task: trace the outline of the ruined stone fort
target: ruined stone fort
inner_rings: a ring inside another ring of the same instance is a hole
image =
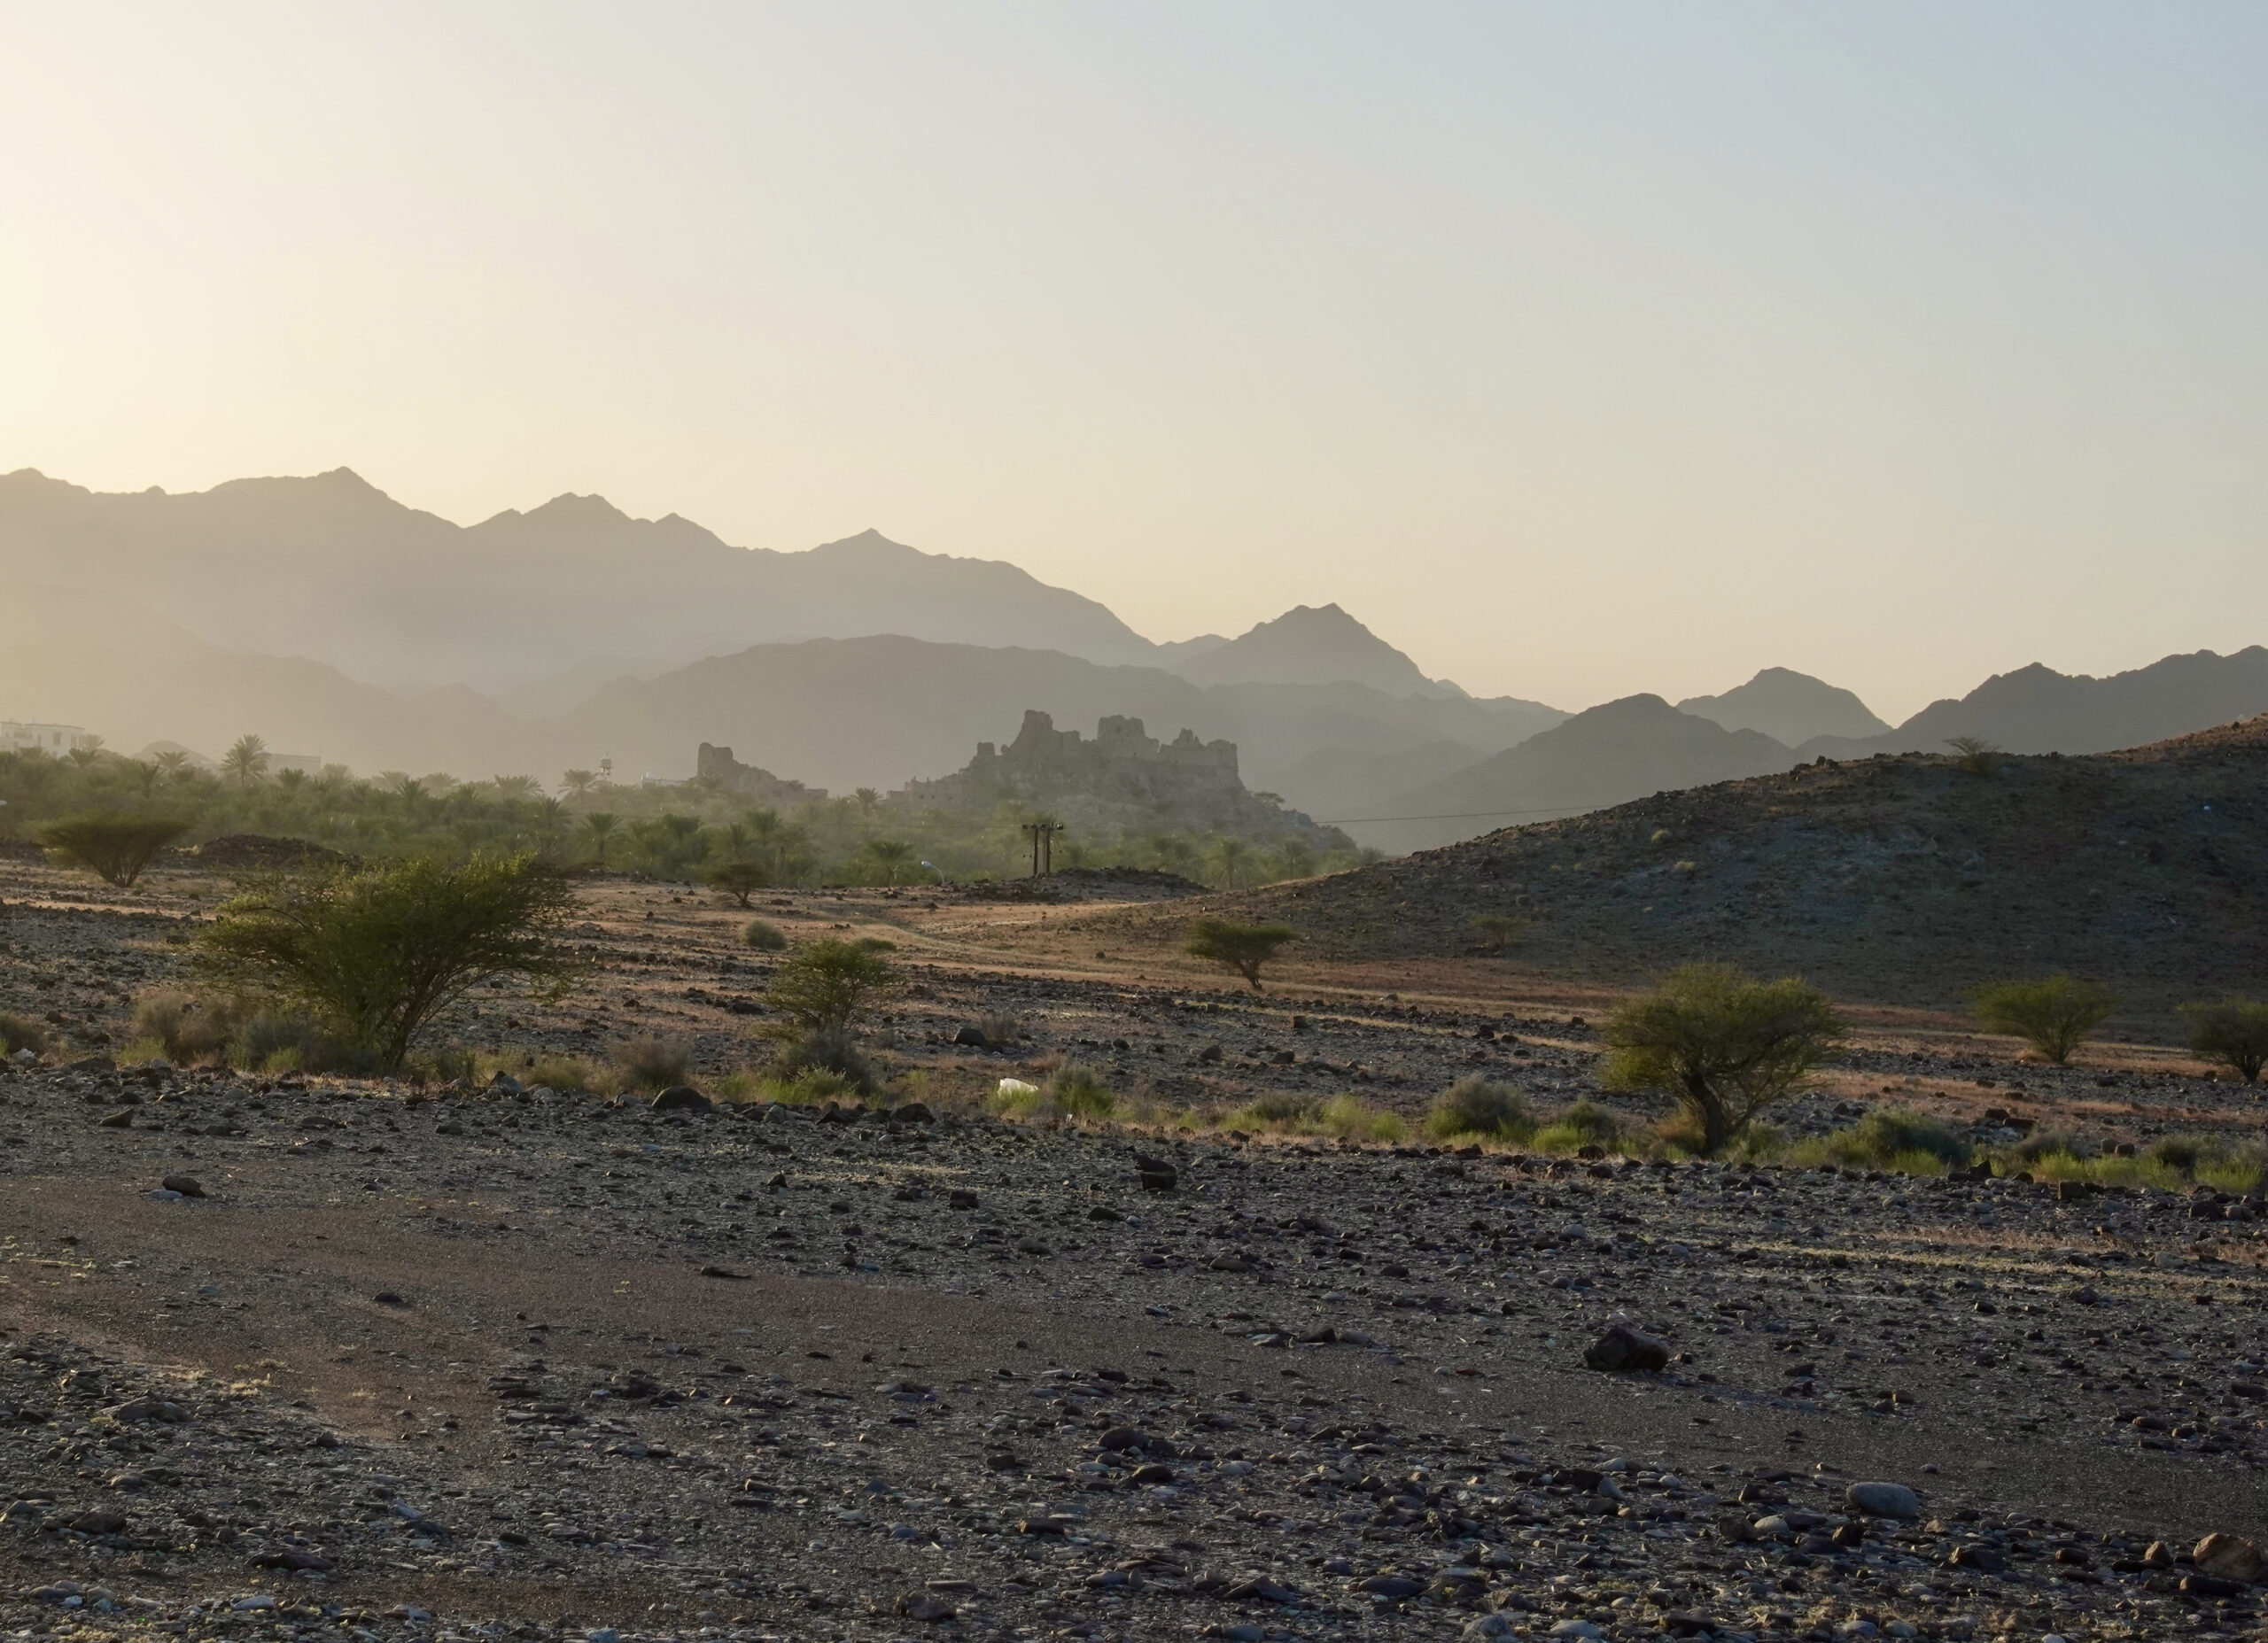
[[[916,809],[988,805],[1007,797],[1045,802],[1074,794],[1162,810],[1207,809],[1248,797],[1239,777],[1237,746],[1226,740],[1202,741],[1187,728],[1170,744],[1148,736],[1140,718],[1115,716],[1100,718],[1095,740],[1088,740],[1076,729],[1057,730],[1047,712],[1027,709],[1019,734],[1004,748],[981,741],[971,762],[962,771],[933,780],[914,780],[890,795],[892,802]]]

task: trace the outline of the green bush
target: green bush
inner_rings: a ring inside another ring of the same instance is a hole
[[[1842,1162],[1887,1168],[1905,1155],[1917,1153],[1948,1167],[1967,1167],[1974,1156],[1974,1146],[1957,1127],[1923,1114],[1905,1111],[1879,1109],[1868,1112],[1859,1123],[1833,1139],[1841,1143]]]
[[[1262,991],[1261,970],[1284,945],[1297,939],[1295,932],[1281,925],[1246,925],[1213,918],[1201,918],[1192,923],[1184,949],[1189,955],[1239,973],[1255,993]]]
[[[412,1042],[435,1018],[483,982],[508,977],[556,984],[576,971],[559,939],[576,911],[576,897],[565,877],[541,857],[531,854],[454,863],[433,856],[363,865],[323,867],[275,878],[224,904],[205,934],[199,968],[214,981],[306,1008],[343,1047],[367,1052],[385,1070],[401,1066]]]
[[[656,1090],[687,1082],[692,1062],[692,1047],[682,1039],[649,1033],[610,1045],[609,1058],[630,1088]]]
[[[987,1011],[979,1017],[974,1025],[986,1049],[1003,1050],[1029,1036],[1023,1023],[1014,1015],[1000,1011]]]
[[[618,1077],[610,1067],[603,1071],[592,1064],[575,1057],[559,1054],[540,1054],[517,1075],[528,1087],[546,1087],[564,1094],[613,1094],[619,1087]]]
[[[1462,1078],[1433,1100],[1424,1126],[1428,1135],[1442,1140],[1463,1137],[1504,1140],[1525,1140],[1535,1134],[1536,1125],[1518,1089],[1473,1074]]]
[[[1323,1133],[1342,1139],[1391,1145],[1404,1139],[1407,1128],[1400,1115],[1377,1108],[1350,1094],[1342,1094],[1325,1102],[1317,1114],[1317,1121]]]
[[[2268,1004],[2232,998],[2215,1003],[2201,1003],[2180,1005],[2179,1012],[2188,1025],[2190,1049],[2201,1057],[2229,1066],[2249,1084],[2257,1082],[2268,1060]]]
[[[344,1058],[314,1017],[304,1010],[269,1007],[252,1010],[237,1030],[229,1051],[233,1063],[245,1070],[269,1072],[334,1070]]]
[[[769,1086],[773,1099],[789,1105],[822,1104],[829,1101],[842,1102],[855,1095],[863,1096],[870,1092],[872,1086],[825,1066],[806,1065],[788,1080],[773,1081]]]
[[[767,1077],[783,1083],[793,1083],[819,1073],[839,1081],[843,1089],[864,1095],[871,1093],[879,1082],[874,1067],[860,1052],[846,1031],[811,1030],[783,1038],[767,1070]]]
[[[2011,1145],[1997,1149],[1995,1156],[2005,1174],[2026,1170],[2037,1174],[2060,1159],[2081,1166],[2095,1159],[2100,1149],[2095,1142],[2069,1130],[2038,1129]]]
[[[1884,1109],[1868,1112],[1857,1125],[1783,1150],[1790,1162],[1807,1166],[1838,1166],[1932,1176],[1970,1164],[1975,1149],[1960,1128],[1914,1112]]]
[[[188,824],[180,818],[159,815],[135,815],[106,812],[88,814],[51,823],[41,833],[41,842],[61,859],[86,867],[108,882],[120,887],[131,887],[156,853],[188,831]]]
[[[1082,1117],[1099,1119],[1108,1117],[1117,1106],[1117,1097],[1096,1073],[1074,1062],[1060,1067],[1045,1086],[1045,1093],[1063,1111]]]
[[[2268,1151],[2257,1143],[2240,1144],[2220,1136],[2184,1135],[2163,1137],[2132,1157],[2099,1155],[2088,1143],[2063,1133],[2031,1136],[2022,1146],[2003,1150],[1998,1157],[2003,1174],[2026,1173],[2041,1181],[2086,1181],[2107,1186],[2154,1188],[2171,1192],[2202,1185],[2238,1196],[2258,1191],[2268,1180]]]
[[[1406,1137],[1407,1127],[1398,1115],[1375,1107],[1349,1093],[1321,1102],[1285,1092],[1276,1091],[1208,1121],[1217,1127],[1240,1130],[1333,1137],[1337,1139],[1384,1144],[1397,1143]]]
[[[1699,1152],[1718,1153],[1767,1106],[1804,1087],[1816,1068],[1839,1046],[1844,1028],[1825,995],[1796,978],[1759,982],[1728,964],[1691,964],[1673,972],[1653,992],[1618,1005],[1607,1022],[1605,1084],[1610,1090],[1666,1090],[1683,1109]]]
[[[2241,1196],[2260,1189],[2268,1156],[2259,1143],[2241,1144],[2220,1135],[2179,1135],[2161,1137],[2141,1151],[2145,1162],[2163,1167],[2187,1180]]]
[[[1575,1151],[1588,1145],[1612,1151],[1621,1148],[1623,1141],[1623,1121],[1620,1116],[1604,1105],[1587,1100],[1579,1101],[1558,1113],[1534,1135],[1534,1143],[1542,1150],[1555,1151]]]
[[[782,951],[789,945],[785,934],[775,923],[758,918],[750,920],[742,929],[743,944],[751,949],[762,951]]]
[[[15,1012],[0,1012],[0,1054],[12,1056],[20,1051],[28,1050],[36,1055],[44,1054],[51,1043],[50,1036],[43,1026],[29,1018]]]
[[[2117,1008],[2117,999],[2103,986],[2059,973],[2041,979],[2003,981],[1979,989],[1973,1003],[1977,1018],[1987,1030],[2023,1039],[2045,1061],[2059,1066],[2066,1064],[2072,1051]]]
[[[252,1006],[245,1001],[223,994],[202,1004],[186,992],[159,988],[136,997],[131,1027],[135,1038],[157,1042],[167,1059],[178,1065],[227,1061]]]

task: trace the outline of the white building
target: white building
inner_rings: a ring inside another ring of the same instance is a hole
[[[56,724],[12,721],[0,721],[0,752],[38,751],[58,758],[89,743],[89,733],[83,727]]]
[[[312,777],[320,773],[323,764],[322,756],[271,752],[268,756],[268,774],[275,775],[288,771],[297,771]]]

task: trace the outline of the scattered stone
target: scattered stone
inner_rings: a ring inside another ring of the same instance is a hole
[[[1668,1368],[1670,1354],[1666,1345],[1625,1324],[1612,1324],[1584,1353],[1585,1365],[1595,1371],[1615,1373],[1659,1372]]]
[[[165,1177],[161,1184],[165,1190],[177,1194],[183,1198],[201,1199],[206,1196],[205,1190],[196,1178],[184,1174],[175,1174]]]
[[[1845,1492],[1846,1502],[1852,1509],[1866,1515],[1904,1521],[1917,1521],[1922,1515],[1921,1501],[1915,1491],[1896,1483],[1861,1481],[1850,1484]]]
[[[924,1590],[904,1593],[897,1600],[896,1609],[899,1615],[913,1620],[928,1623],[944,1623],[956,1619],[959,1612],[955,1606],[931,1592]]]

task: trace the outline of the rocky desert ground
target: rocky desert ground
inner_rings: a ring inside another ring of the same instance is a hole
[[[48,1019],[65,1047],[0,1075],[0,1623],[17,1637],[683,1639],[972,1638],[2258,1638],[2268,1399],[2262,1205],[2220,1195],[1322,1141],[1223,1128],[1008,1121],[982,1110],[992,1084],[1076,1058],[1146,1113],[1349,1092],[1412,1114],[1456,1076],[1483,1070],[1550,1108],[1596,1092],[1597,1021],[1612,990],[1550,981],[1501,958],[1296,957],[1259,996],[1122,933],[1172,906],[946,890],[764,895],[757,908],[790,934],[881,934],[907,980],[868,1034],[898,1082],[873,1109],[621,1102],[506,1081],[434,1085],[113,1065],[132,993],[167,980],[226,880],[186,862],[124,894],[20,859],[0,864],[0,1000]],[[1814,1129],[1892,1101],[1998,1135],[2047,1123],[2138,1143],[2178,1129],[2259,1135],[2263,1104],[2170,1050],[2114,1039],[2053,1070],[1926,1011],[1860,1008],[1857,1052],[1788,1117]],[[594,968],[567,998],[484,997],[452,1030],[509,1061],[662,1030],[692,1044],[696,1089],[755,1059],[767,957],[739,944],[747,913],[685,887],[594,880],[578,939]],[[1013,1013],[1029,1036],[999,1052],[952,1042],[983,1013]],[[1659,1368],[1591,1368],[1634,1334]]]

